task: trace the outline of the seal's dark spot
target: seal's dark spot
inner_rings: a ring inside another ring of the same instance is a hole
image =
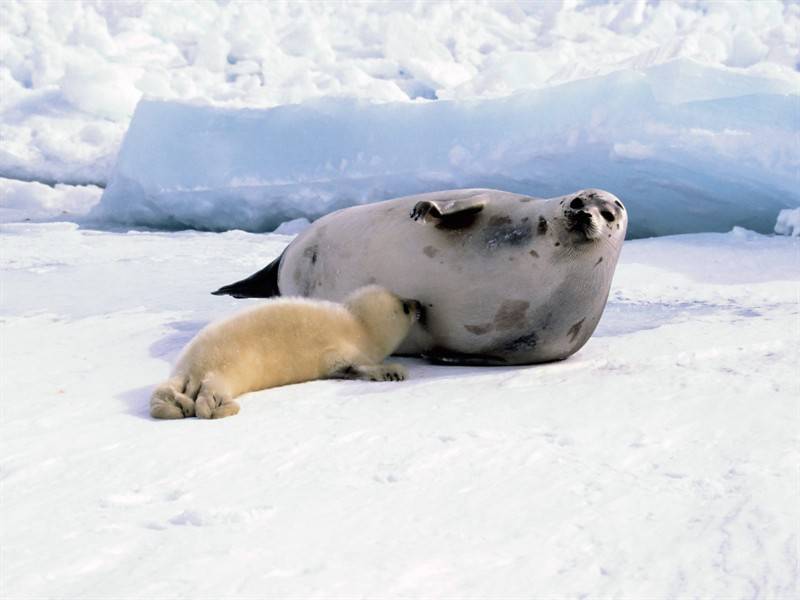
[[[578,335],[585,320],[585,317],[572,326],[568,331],[567,334],[570,338],[570,343],[573,343]]]
[[[597,266],[603,261],[603,257],[600,257],[597,261],[594,266],[596,267]]]
[[[577,210],[580,209],[584,208],[584,203],[582,199],[578,197],[574,199],[573,199],[570,204],[570,208]]]
[[[525,314],[530,305],[530,301],[516,300],[505,300],[501,305],[494,317],[494,324],[498,330],[506,330],[520,327],[525,324]]]
[[[312,265],[316,264],[318,256],[318,245],[312,245],[305,249],[303,253],[303,257],[309,258]]]
[[[560,246],[560,242],[557,242],[553,245],[557,247]]]
[[[530,222],[513,223],[512,219],[506,216],[496,216],[491,218],[485,231],[485,236],[484,240],[487,247],[492,250],[502,246],[518,246],[527,242],[532,236],[532,227]]]
[[[546,233],[548,229],[548,223],[546,218],[542,216],[540,216],[538,222],[538,226],[537,230],[540,235],[542,235]]]
[[[430,245],[423,247],[423,250],[424,254],[430,258],[431,258],[435,257],[438,253],[440,251],[436,248]]]
[[[316,280],[312,280],[311,278],[307,278],[302,282],[301,289],[301,296],[310,296],[316,287],[318,283]]]
[[[490,218],[489,222],[489,226],[497,226],[510,224],[513,220],[509,217],[504,215],[497,215]]]
[[[536,347],[538,340],[537,332],[531,332],[513,339],[503,344],[500,348],[501,351],[514,353],[530,351]]]
[[[622,204],[619,201],[615,200],[615,203],[620,209],[624,210],[624,208]]]
[[[539,258],[539,254],[534,250],[530,250],[529,253],[529,254],[535,258]]]
[[[609,222],[613,222],[615,219],[614,215],[610,211],[604,210],[602,212],[601,210],[601,215],[605,220]]]
[[[492,323],[484,323],[486,324],[472,325],[464,325],[464,328],[471,333],[475,335],[483,335],[493,330],[494,326]]]
[[[525,203],[529,202],[533,200],[533,198],[529,197],[523,197],[519,199],[519,202],[524,203]]]

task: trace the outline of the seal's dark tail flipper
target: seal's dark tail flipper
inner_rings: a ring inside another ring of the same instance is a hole
[[[236,298],[248,298],[252,297],[261,298],[266,298],[280,295],[280,291],[278,285],[278,272],[283,255],[281,255],[261,270],[242,280],[222,287],[211,293],[214,295],[230,295]]]

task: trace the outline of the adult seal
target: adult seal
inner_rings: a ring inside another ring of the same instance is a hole
[[[564,359],[582,347],[592,334],[602,314],[627,227],[627,215],[622,203],[612,194],[595,188],[545,200],[493,189],[462,189],[416,195],[340,210],[321,218],[296,238],[274,262],[252,276],[213,292],[238,297],[303,296],[340,301],[357,288],[371,284],[382,285],[400,296],[420,299],[426,313],[396,352],[400,354],[421,355],[437,362],[457,364],[507,365],[536,363]]]

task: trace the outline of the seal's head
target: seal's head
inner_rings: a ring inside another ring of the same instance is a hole
[[[565,197],[560,201],[567,230],[575,244],[594,242],[605,239],[618,240],[624,239],[627,226],[627,213],[623,205],[617,197],[606,191],[595,189],[586,189]]]
[[[385,345],[385,354],[390,354],[402,341],[408,333],[412,325],[424,318],[423,307],[419,301],[400,297],[379,285],[369,285],[353,291],[345,301],[345,305],[350,312],[366,326],[369,331],[374,333],[374,337]]]

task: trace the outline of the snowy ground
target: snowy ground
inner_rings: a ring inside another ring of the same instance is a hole
[[[407,359],[412,379],[402,383],[314,382],[246,396],[240,416],[220,421],[155,422],[146,415],[150,387],[164,377],[180,348],[202,325],[246,304],[207,293],[266,264],[291,238],[245,234],[99,232],[56,223],[3,225],[0,229],[2,293],[2,377],[0,383],[2,530],[0,593],[4,598],[351,597],[568,598],[794,598],[798,592],[798,490],[800,239],[736,232],[629,241],[623,251],[608,308],[595,336],[578,354],[559,364],[520,368],[446,368]]]

